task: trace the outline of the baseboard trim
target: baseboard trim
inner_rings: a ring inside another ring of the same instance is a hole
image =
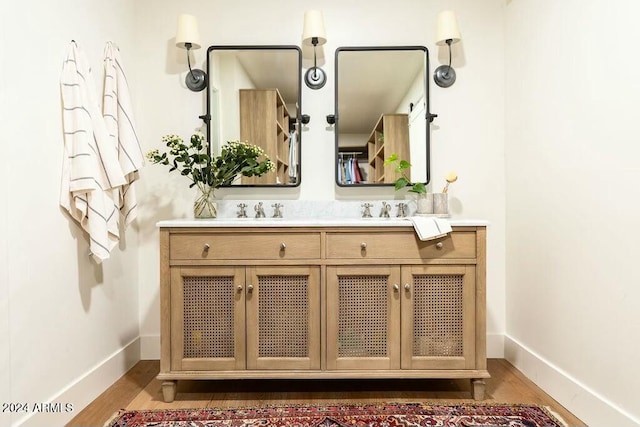
[[[640,427],[640,421],[613,403],[589,388],[544,358],[509,335],[504,335],[504,348],[505,358],[528,378],[550,395],[589,426]]]
[[[23,427],[65,425],[82,410],[137,363],[141,359],[140,338],[136,338],[122,348],[111,355],[84,374],[47,401],[54,404],[48,411],[38,412],[33,412],[18,420],[15,425]],[[73,405],[70,409],[66,404]]]

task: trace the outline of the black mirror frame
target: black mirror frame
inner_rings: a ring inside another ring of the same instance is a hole
[[[425,187],[430,181],[430,124],[437,115],[431,113],[430,109],[429,72],[429,52],[427,48],[423,46],[350,46],[350,47],[338,47],[335,52],[334,93],[334,116],[335,126],[334,130],[335,136],[335,156],[334,160],[335,168],[334,181],[339,187],[352,188],[385,187],[394,186],[394,183],[368,183],[363,185],[343,184],[339,182],[338,164],[339,158],[339,124],[338,105],[339,75],[338,71],[339,63],[338,57],[340,52],[355,51],[390,51],[419,50],[423,51],[425,55],[425,98],[426,154],[426,176]]]
[[[210,57],[213,50],[296,50],[298,53],[298,63],[297,82],[298,94],[296,102],[298,107],[297,112],[296,121],[301,124],[303,123],[301,110],[302,111],[301,95],[302,89],[301,83],[302,65],[302,51],[300,47],[295,45],[213,45],[208,47],[206,61],[206,75],[211,77],[211,64]],[[297,173],[298,179],[296,183],[292,185],[272,184],[244,184],[224,185],[220,187],[233,188],[248,187],[281,188],[282,189],[300,187],[302,179],[301,169],[302,163],[301,143],[302,137],[302,131],[300,130],[297,140],[297,150],[298,156]],[[206,128],[206,139],[208,143],[208,155],[211,156],[211,88],[207,86],[206,99],[206,114],[199,117],[205,122]]]

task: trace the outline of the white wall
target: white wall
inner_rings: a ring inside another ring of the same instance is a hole
[[[102,76],[102,58],[105,41],[112,40],[121,45],[124,61],[133,67],[133,10],[130,0],[64,0],[56,3],[45,0],[26,0],[19,2],[3,2],[1,21],[0,61],[2,68],[0,79],[3,160],[0,175],[0,333],[0,401],[33,403],[53,401],[72,404],[76,411],[114,381],[131,363],[127,349],[139,336],[137,283],[138,277],[136,230],[131,230],[112,258],[99,267],[89,260],[87,240],[77,225],[66,216],[58,206],[63,148],[59,79],[63,59],[70,40],[75,39],[87,54],[96,76]],[[39,425],[62,425],[74,412],[48,415],[38,414],[28,422]],[[14,425],[32,415],[32,406],[27,413],[0,414],[0,425]]]
[[[640,38],[640,28],[637,24],[640,4],[634,0],[607,1],[603,0],[512,0],[507,9],[506,53],[507,277],[507,357],[534,380],[591,426],[621,426],[640,425],[640,396],[637,385],[640,375],[640,366],[637,361],[640,350],[640,320],[637,305],[640,300],[640,271],[636,268],[640,255],[637,226],[640,210],[638,186],[640,179],[640,148],[637,123],[640,86],[638,71],[640,64],[634,45]]]
[[[0,335],[3,343],[0,347],[0,402],[10,402],[11,390],[10,391],[11,377],[10,367],[11,345],[10,340],[6,339],[10,334],[9,321],[10,317],[9,308],[8,256],[9,244],[4,231],[8,229],[8,207],[9,177],[7,168],[0,167],[0,230],[2,230],[0,241]],[[6,93],[7,88],[5,67],[7,63],[0,53],[0,130],[4,130],[10,109]],[[0,18],[0,41],[6,40],[8,36],[6,30],[4,14]],[[8,412],[0,412],[0,425],[10,425],[12,415]],[[7,142],[2,132],[0,132],[0,146],[4,147]],[[3,41],[0,46],[4,45]]]

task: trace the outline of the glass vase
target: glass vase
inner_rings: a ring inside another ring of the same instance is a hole
[[[209,219],[217,217],[217,205],[214,192],[215,188],[208,186],[199,187],[199,194],[197,198],[194,203],[194,218],[199,219]]]

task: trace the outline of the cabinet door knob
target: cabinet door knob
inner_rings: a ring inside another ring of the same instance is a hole
[[[210,248],[210,244],[206,243],[205,243],[203,247],[204,252],[205,251],[208,251]]]
[[[395,292],[399,291],[399,286],[398,284],[394,284],[393,287],[394,291],[397,291]]]
[[[409,283],[406,283],[404,286],[405,290],[408,291],[409,291],[411,287]]]
[[[252,293],[254,288],[253,285],[248,285],[247,289],[249,293]]]
[[[443,248],[443,244],[442,242],[438,242],[436,245],[437,250],[438,249],[442,249]]]
[[[238,292],[241,292],[243,290],[243,286],[242,285],[238,285],[237,288]]]
[[[362,242],[360,245],[362,250],[365,250],[367,248],[367,244],[366,242]]]
[[[284,251],[286,249],[286,245],[283,241],[280,245],[280,250]]]

